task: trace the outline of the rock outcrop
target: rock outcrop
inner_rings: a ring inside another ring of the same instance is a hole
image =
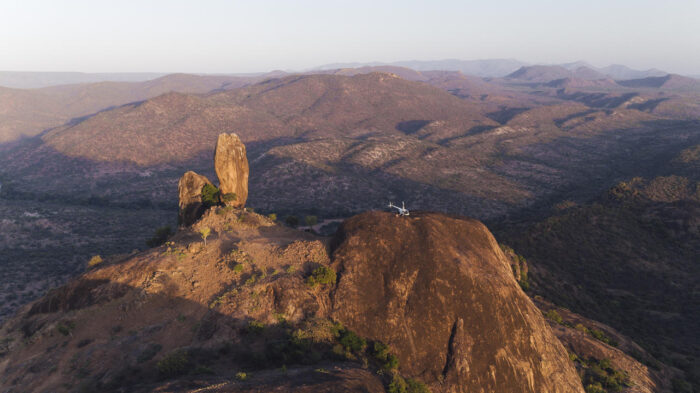
[[[418,213],[402,218],[389,213],[372,212],[353,217],[344,223],[339,231],[332,263],[341,276],[332,298],[332,316],[362,336],[387,343],[398,354],[401,374],[417,378],[429,384],[434,392],[583,392],[581,382],[565,349],[550,330],[540,312],[519,287],[513,277],[510,266],[495,239],[484,225],[475,220],[434,213]]]
[[[190,229],[177,232],[166,245],[94,268],[64,287],[55,290],[0,327],[0,390],[7,393],[80,391],[179,392],[382,392],[394,379],[427,385],[433,393],[464,392],[537,393],[583,393],[582,385],[567,354],[532,303],[519,288],[501,250],[489,231],[478,221],[435,213],[412,213],[411,218],[400,218],[390,213],[366,213],[347,220],[330,248],[324,238],[278,225],[265,216],[240,209],[211,208]],[[322,267],[335,269],[338,279],[311,283],[308,278]],[[399,361],[388,367],[376,353],[377,340],[389,345],[386,350]],[[213,231],[206,246],[194,232],[205,227]]]
[[[179,202],[179,209],[178,224],[184,226],[190,226],[200,218],[206,209],[202,201],[202,188],[207,184],[212,184],[207,178],[192,171],[187,171],[180,179],[178,184]]]
[[[240,207],[244,207],[248,194],[248,186],[249,166],[247,158],[245,145],[241,141],[239,137],[235,133],[229,134],[219,134],[215,150],[215,170],[219,180],[222,200],[227,206]]]

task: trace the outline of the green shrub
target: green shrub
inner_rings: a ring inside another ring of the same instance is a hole
[[[201,196],[202,202],[205,207],[209,207],[217,205],[220,203],[220,196],[221,192],[218,188],[211,184],[205,184],[202,188],[201,192]]]
[[[264,330],[266,325],[262,322],[253,320],[248,323],[247,330],[250,333],[257,334],[261,334]]]
[[[430,389],[424,384],[417,380],[410,378],[405,379],[397,373],[393,375],[392,380],[388,387],[387,391],[390,393],[431,393]]]
[[[528,291],[530,287],[530,286],[527,273],[525,271],[521,271],[520,276],[520,280],[519,278],[518,282],[523,291]]]
[[[237,380],[242,381],[244,381],[248,379],[250,375],[244,372],[237,372],[235,376]]]
[[[408,393],[431,393],[430,389],[424,384],[421,382],[417,380],[411,378],[407,378],[406,381],[408,385]]]
[[[408,393],[408,385],[404,379],[398,374],[394,374],[392,380],[389,385],[387,391],[389,393]]]
[[[399,365],[398,357],[390,353],[389,352],[389,347],[385,344],[378,341],[374,341],[372,349],[372,354],[375,359],[380,362],[382,369],[388,370],[397,369]]]
[[[556,310],[552,309],[545,313],[545,317],[559,324],[563,324],[563,320],[562,318]]]
[[[323,285],[335,285],[337,277],[336,272],[332,269],[325,266],[321,266],[313,270],[312,274],[306,279],[306,283],[309,287],[313,288],[320,284]]]
[[[221,195],[221,200],[225,203],[229,202],[233,202],[237,200],[238,198],[236,194],[234,193],[228,193]]]
[[[273,221],[277,221],[277,215],[274,213],[269,213],[267,217],[271,220]]]
[[[100,264],[104,262],[103,258],[99,255],[95,255],[91,257],[92,258],[88,261],[87,265],[89,268]]]
[[[189,353],[185,350],[178,350],[166,356],[157,363],[157,369],[163,376],[172,377],[182,375],[186,373],[190,365],[190,360]]]
[[[76,326],[75,322],[71,321],[69,321],[65,323],[59,323],[56,328],[58,332],[65,336],[66,336],[70,335],[75,328]]]
[[[305,221],[306,225],[310,227],[317,224],[318,222],[318,221],[317,217],[313,215],[310,215],[305,217]]]
[[[600,383],[595,383],[591,384],[588,384],[585,389],[586,393],[607,393],[607,392],[602,386]]]
[[[344,348],[346,351],[355,352],[360,352],[364,350],[366,346],[366,340],[353,332],[348,330],[344,330],[341,334],[339,342]]]
[[[619,344],[616,341],[608,337],[603,331],[595,329],[596,328],[591,328],[589,332],[594,338],[607,344],[615,347]]]
[[[173,234],[172,228],[169,226],[163,226],[158,228],[157,228],[152,238],[146,241],[147,246],[152,248],[159,246],[163,244],[167,241],[168,237]]]
[[[244,269],[244,265],[240,263],[239,263],[235,265],[234,265],[232,269],[234,272],[239,273],[243,271]]]

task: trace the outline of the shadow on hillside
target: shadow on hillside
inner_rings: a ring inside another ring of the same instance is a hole
[[[359,374],[364,380],[350,380],[343,374],[349,370],[361,370],[361,364],[348,363],[332,353],[330,344],[312,344],[303,351],[295,346],[290,326],[286,321],[259,324],[250,318],[238,318],[218,312],[211,307],[174,295],[178,289],[165,274],[151,276],[143,288],[137,288],[103,279],[79,279],[53,290],[35,304],[20,318],[9,321],[3,328],[13,340],[21,340],[38,349],[46,348],[44,355],[21,359],[23,346],[2,349],[9,341],[0,343],[0,356],[15,360],[15,366],[4,368],[0,385],[6,392],[18,392],[33,388],[58,370],[58,384],[83,391],[118,391],[149,392],[158,386],[200,388],[215,384],[236,381],[236,373],[243,372],[253,376],[244,383],[236,382],[231,391],[261,391],[270,390],[289,392],[300,386],[316,387],[321,391],[350,384],[382,386],[381,380],[364,370]],[[170,359],[167,367],[157,365],[162,359]],[[119,312],[112,313],[114,305],[118,305]],[[332,371],[318,372],[318,367]],[[151,288],[162,288],[154,293]],[[281,314],[286,310],[271,311]]]
[[[598,197],[601,193],[618,183],[636,177],[652,178],[657,176],[682,175],[692,176],[689,170],[679,166],[675,160],[681,152],[688,147],[700,144],[700,121],[659,120],[644,122],[642,126],[634,129],[608,131],[586,136],[563,136],[548,142],[528,145],[529,156],[521,154],[503,157],[501,167],[493,168],[495,172],[511,177],[521,175],[518,183],[529,189],[545,189],[549,191],[541,194],[533,203],[518,210],[510,218],[520,220],[529,220],[538,219],[550,213],[553,205],[564,200],[579,202],[585,202]],[[519,167],[524,165],[523,171],[531,167],[543,166],[556,170],[565,181],[553,188],[545,181],[512,171],[515,164]],[[535,158],[531,156],[537,152],[542,152]],[[494,220],[488,222],[495,224]]]
[[[400,131],[408,135],[411,135],[416,133],[421,129],[432,122],[429,120],[411,120],[407,121],[400,122],[395,126],[396,130]]]

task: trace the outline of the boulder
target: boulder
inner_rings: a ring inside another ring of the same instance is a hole
[[[202,189],[205,184],[212,184],[207,178],[192,171],[187,171],[180,179],[178,184],[179,200],[179,210],[178,223],[182,226],[190,226],[200,218],[206,209],[202,201]]]
[[[219,181],[222,200],[227,206],[230,206],[242,208],[245,204],[248,194],[248,188],[249,166],[246,154],[246,147],[235,133],[229,134],[224,133],[219,135],[215,150],[215,170]]]
[[[541,313],[517,284],[505,256],[489,230],[480,221],[443,214],[412,212],[410,217],[398,217],[393,213],[369,212],[353,217],[345,222],[334,239],[333,266],[339,274],[337,287],[332,295],[332,317],[361,336],[386,343],[399,358],[399,370],[403,375],[425,381],[434,392],[565,393],[584,393],[581,381],[565,349],[548,326]]]

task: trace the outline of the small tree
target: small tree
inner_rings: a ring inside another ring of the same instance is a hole
[[[145,242],[150,247],[156,247],[166,242],[168,237],[173,234],[172,228],[169,226],[164,226],[156,229],[154,236],[150,239]]]
[[[318,221],[317,216],[311,215],[309,215],[305,217],[305,221],[308,227],[312,227],[312,226],[317,224]]]
[[[221,193],[218,188],[211,184],[207,183],[202,187],[201,194],[202,203],[207,207],[218,205],[220,202],[220,197]]]
[[[88,262],[88,267],[93,267],[103,262],[103,258],[99,255],[94,255]]]
[[[207,239],[211,233],[211,229],[208,227],[204,227],[200,229],[199,232],[206,246],[207,242]]]
[[[288,215],[290,216],[287,216],[285,221],[288,226],[294,227],[298,226],[299,222],[299,220],[296,216],[292,215]]]
[[[311,275],[306,279],[306,283],[309,287],[313,288],[320,284],[323,285],[336,285],[337,274],[332,268],[324,266],[319,266],[318,268],[314,269]]]
[[[237,200],[237,195],[234,193],[226,193],[221,196],[221,199],[224,203],[233,202]]]

